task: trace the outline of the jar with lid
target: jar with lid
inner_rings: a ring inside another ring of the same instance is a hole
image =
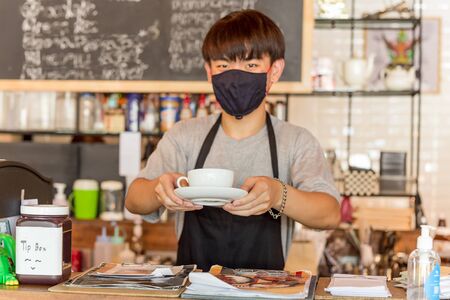
[[[21,205],[21,215],[16,223],[16,274],[20,283],[53,285],[69,279],[71,272],[71,239],[72,223],[69,217],[69,208],[66,206],[50,205]]]
[[[79,130],[82,132],[89,132],[94,130],[95,118],[95,113],[96,99],[95,94],[91,93],[81,93],[79,100]]]
[[[100,214],[100,219],[107,221],[119,221],[123,219],[124,199],[123,190],[123,186],[122,182],[118,181],[114,181],[104,181],[101,183]]]

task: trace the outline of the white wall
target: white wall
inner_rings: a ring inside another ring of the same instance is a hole
[[[450,132],[448,128],[450,124],[450,43],[449,35],[450,31],[450,0],[424,0],[423,11],[425,17],[440,17],[442,26],[441,31],[441,75],[440,94],[424,94],[422,100],[422,135],[420,169],[421,167],[420,189],[423,198],[425,212],[430,222],[435,224],[440,213],[450,216]],[[352,153],[359,152],[366,153],[371,150],[388,150],[409,151],[410,121],[410,98],[389,97],[391,98],[355,98],[353,105],[353,120]],[[289,111],[289,118],[291,122],[309,129],[319,140],[324,148],[337,148],[342,156],[345,156],[346,138],[343,133],[346,129],[347,99],[343,98],[296,97],[291,99]],[[314,56],[330,56],[337,61],[349,57],[350,39],[349,32],[336,30],[316,30],[314,36]],[[357,12],[368,11],[376,11],[380,4],[397,1],[370,0],[357,0]],[[360,46],[356,53],[363,54],[364,36],[360,32],[356,37],[356,44]]]

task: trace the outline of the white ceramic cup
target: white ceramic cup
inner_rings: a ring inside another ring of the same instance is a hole
[[[182,187],[181,183],[183,180],[187,182],[190,187],[232,187],[234,178],[234,172],[230,170],[226,169],[202,168],[204,169],[195,169],[187,172],[187,176],[182,176],[177,179],[176,183],[177,187]]]

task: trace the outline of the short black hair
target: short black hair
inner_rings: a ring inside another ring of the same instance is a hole
[[[270,57],[271,63],[279,59],[284,59],[285,51],[285,44],[284,37],[279,27],[268,17],[259,11],[247,9],[233,12],[217,21],[210,29],[205,38],[203,43],[202,52],[204,60],[209,63],[213,60],[217,60],[221,59],[233,61],[239,60],[258,59],[262,58],[263,54],[267,54]]]

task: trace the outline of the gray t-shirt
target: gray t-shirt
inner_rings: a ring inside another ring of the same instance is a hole
[[[337,191],[326,160],[318,141],[305,129],[271,117],[277,144],[279,174],[280,180],[300,190],[328,193],[339,201],[340,197]],[[219,115],[212,115],[207,117],[178,122],[174,127],[163,136],[156,149],[149,158],[146,166],[140,173],[138,177],[153,179],[167,172],[178,172],[184,174],[194,168],[201,147],[209,131],[217,119]],[[204,165],[205,168],[222,168],[234,170],[235,175],[234,187],[240,187],[248,177],[257,176],[266,176],[273,177],[267,129],[265,125],[256,135],[240,140],[236,140],[226,135],[221,126],[219,129]],[[283,215],[281,221],[281,235],[283,251],[285,259],[291,242],[295,222]],[[179,240],[183,228],[184,212],[176,212],[176,232]],[[145,216],[144,219],[150,222],[157,222],[165,208],[161,206],[160,210]]]

